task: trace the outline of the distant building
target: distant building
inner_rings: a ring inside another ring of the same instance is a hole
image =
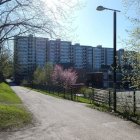
[[[123,59],[124,53],[124,49],[120,49],[117,51],[118,61],[118,65],[123,65],[124,61],[124,57]]]
[[[104,48],[100,45],[98,45],[98,46],[93,48],[93,70],[95,71],[99,71],[100,70],[102,65],[112,65],[113,63],[113,48]]]
[[[78,69],[84,69],[88,71],[92,71],[93,69],[93,47],[89,46],[85,46],[78,44],[74,44],[76,45],[72,45],[73,53],[73,57],[74,67]]]
[[[34,53],[35,51],[35,65],[38,66],[42,67],[46,64],[47,60],[47,47],[46,47],[48,43],[48,39],[39,37],[34,37],[33,40],[32,44],[33,42],[34,44],[33,43],[35,50],[31,52]]]
[[[51,62],[53,64],[60,64],[64,66],[65,68],[72,67],[76,68],[79,71],[83,70],[87,72],[100,72],[102,66],[109,66],[113,64],[113,48],[103,48],[100,44],[96,47],[80,45],[81,44],[77,44],[71,45],[73,44],[69,41],[61,41],[60,39],[52,40],[47,39],[49,38],[35,37],[31,35],[27,36],[15,36],[14,43],[14,52],[15,78],[16,80],[29,79],[31,78],[33,73],[37,66],[42,67],[44,67],[47,62]],[[121,59],[120,58],[123,53],[123,50],[119,50],[118,53],[119,63],[121,63]]]
[[[21,81],[19,80],[22,79],[28,76],[29,75],[31,74],[29,73],[35,69],[35,46],[33,44],[33,37],[31,36],[27,37],[25,36],[19,37],[21,36],[16,36],[14,42],[14,64],[15,78],[17,81]]]

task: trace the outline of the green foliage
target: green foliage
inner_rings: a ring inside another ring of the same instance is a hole
[[[86,87],[82,87],[80,90],[80,93],[84,94],[84,92],[85,92],[87,88]]]
[[[140,10],[140,1],[138,0],[122,0],[122,4],[123,3],[126,16],[131,23],[133,23],[132,29],[128,30],[130,31],[127,30],[128,36],[129,34],[128,39],[125,40],[123,44],[123,46],[125,46],[124,63],[124,65],[122,69],[122,73],[124,77],[123,82],[126,85],[130,84],[130,86],[134,86],[138,88],[140,88],[140,22],[139,18]],[[132,9],[134,13],[133,14],[129,14],[130,9],[131,11]]]
[[[91,103],[90,99],[83,97],[78,97],[77,101],[83,103],[90,104]]]
[[[24,125],[29,123],[30,121],[31,123],[31,114],[24,109],[26,108],[24,108],[20,99],[12,90],[8,85],[4,83],[0,83],[0,130],[18,127],[22,127]]]
[[[8,85],[4,83],[0,83],[0,103],[13,104],[21,104],[21,100],[20,99],[12,90]]]
[[[109,111],[109,107],[105,106],[107,105],[102,104],[98,104],[93,102],[92,104],[86,106],[92,108],[92,109],[96,109],[103,112],[108,112]]]
[[[30,83],[28,81],[24,79],[21,84],[21,85],[26,86]]]
[[[95,89],[91,88],[84,87],[80,89],[80,93],[81,93],[85,96],[83,97],[90,98],[94,92],[94,90]]]
[[[41,85],[45,85],[43,84],[47,85],[45,84],[50,85],[51,83],[51,77],[53,70],[53,65],[49,63],[47,63],[43,68],[37,67],[37,68],[34,73],[33,78],[33,82],[36,84]]]
[[[18,127],[22,127],[23,126],[31,121],[31,117],[30,113],[29,113],[24,109],[26,108],[20,107],[19,107],[11,105],[10,106],[8,105],[0,105],[0,130]]]
[[[4,80],[4,78],[1,68],[0,69],[0,82],[3,82]]]
[[[58,95],[58,92],[52,92],[54,93],[50,92],[46,91],[47,90],[37,89],[33,89],[32,87],[32,90],[34,90],[43,94],[51,96],[58,98],[65,99],[70,99],[71,100],[70,94],[68,94],[66,93],[64,98],[64,92],[60,92]],[[91,102],[92,101],[88,98],[82,97],[78,96],[80,97],[76,97],[74,101],[80,102],[83,103],[90,104]],[[29,88],[29,87],[28,86],[28,88]]]
[[[45,66],[45,81],[47,85],[51,85],[52,81],[51,82],[51,78],[53,71],[53,65],[51,63],[47,63]]]
[[[33,75],[34,79],[35,80],[33,80],[35,84],[44,84],[45,80],[45,75],[44,70],[39,67],[38,66],[34,73],[34,77]]]
[[[124,66],[122,68],[122,73],[124,78],[123,80],[125,84],[126,80],[130,85],[131,86],[135,86],[136,88],[140,88],[140,27],[136,27],[138,28],[134,28],[130,33],[130,38],[125,42],[126,46],[125,49],[125,53],[123,57],[124,62]]]
[[[1,49],[0,56],[0,76],[3,76],[3,78],[10,78],[13,74],[13,63],[11,55],[8,49],[3,49],[2,51]]]

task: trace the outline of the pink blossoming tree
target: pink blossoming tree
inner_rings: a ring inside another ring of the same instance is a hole
[[[63,79],[62,81],[63,77],[62,74],[63,76],[63,68],[59,65],[55,65],[52,75],[52,80],[53,84],[58,86],[62,86],[62,83]]]
[[[77,75],[76,71],[75,71],[72,69],[67,69],[63,71],[63,86],[65,89],[69,89],[73,83],[74,84],[75,84],[77,79]]]
[[[69,89],[73,83],[74,84],[75,84],[78,77],[76,71],[70,68],[71,69],[66,69],[64,70],[62,66],[58,65],[57,64],[54,68],[54,70],[52,74],[52,80],[54,84],[62,87],[66,89]]]

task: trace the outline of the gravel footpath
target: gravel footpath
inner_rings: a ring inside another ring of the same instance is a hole
[[[31,127],[25,128],[21,130],[13,132],[0,132],[0,140],[140,140],[140,126],[137,125],[129,121],[124,121],[124,120],[109,114],[85,107],[85,105],[83,104],[65,100],[56,98],[50,96],[44,95],[39,93],[22,87],[16,86],[12,86],[12,88],[22,100],[26,107],[33,113],[36,120],[35,125]]]

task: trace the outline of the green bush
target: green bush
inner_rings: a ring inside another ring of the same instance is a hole
[[[28,81],[24,79],[21,83],[22,86],[26,86],[30,84],[29,83]]]
[[[94,89],[92,88],[83,87],[82,89],[81,87],[80,93],[82,93],[83,94],[85,98],[90,98],[93,93],[94,93]]]

